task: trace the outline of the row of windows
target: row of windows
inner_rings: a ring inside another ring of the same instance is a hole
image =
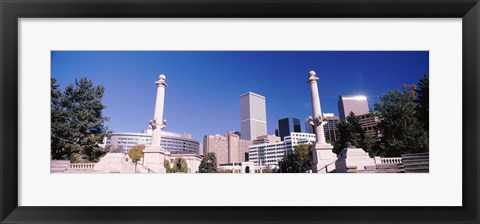
[[[134,137],[150,137],[147,135],[148,136],[142,135],[138,135],[124,134],[114,134],[116,133],[112,134],[112,138],[114,136],[123,136],[121,137],[125,136],[129,137],[127,136]]]
[[[118,144],[122,144],[135,145],[139,143],[137,142],[128,142],[120,141],[116,143]]]
[[[147,138],[139,138],[141,139],[137,138],[117,138],[120,140],[126,140],[133,141],[131,140],[136,141],[151,141],[151,139]]]

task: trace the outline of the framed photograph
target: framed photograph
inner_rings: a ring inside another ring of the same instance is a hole
[[[479,223],[478,113],[480,6],[477,0],[459,1],[309,1],[142,1],[0,1],[1,29],[0,217],[1,223],[194,223],[198,222],[281,223],[372,223]]]

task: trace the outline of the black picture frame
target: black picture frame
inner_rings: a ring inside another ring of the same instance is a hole
[[[141,1],[129,0],[110,1],[106,0],[37,0],[0,0],[1,25],[0,96],[0,217],[1,223],[268,223],[479,223],[479,146],[478,141],[479,115],[480,35],[480,5],[477,0],[303,0],[145,0]],[[463,206],[459,207],[30,207],[18,206],[18,98],[18,18],[75,18],[77,17],[93,18],[172,17],[203,17],[224,18],[233,17],[264,18],[271,17],[276,18],[311,17],[364,18],[462,18],[462,56],[463,136],[462,148],[463,156],[462,196]]]

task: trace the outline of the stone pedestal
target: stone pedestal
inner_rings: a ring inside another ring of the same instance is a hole
[[[144,157],[143,166],[149,168],[156,173],[166,173],[166,170],[164,166],[164,161],[165,159],[169,159],[169,152],[165,150],[157,148],[157,149],[153,148],[149,148],[144,150]]]
[[[336,154],[332,152],[333,146],[329,144],[325,144],[321,145],[315,145],[315,147],[313,151],[314,152],[313,161],[313,172],[316,173],[328,173],[333,171],[336,169],[335,162],[337,160],[337,156]]]

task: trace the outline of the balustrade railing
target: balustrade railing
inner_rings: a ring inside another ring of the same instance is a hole
[[[402,163],[402,157],[390,157],[388,158],[380,158],[380,163],[383,164],[387,164]]]
[[[95,163],[72,163],[69,165],[69,169],[91,169],[93,170],[95,165],[97,164]]]

